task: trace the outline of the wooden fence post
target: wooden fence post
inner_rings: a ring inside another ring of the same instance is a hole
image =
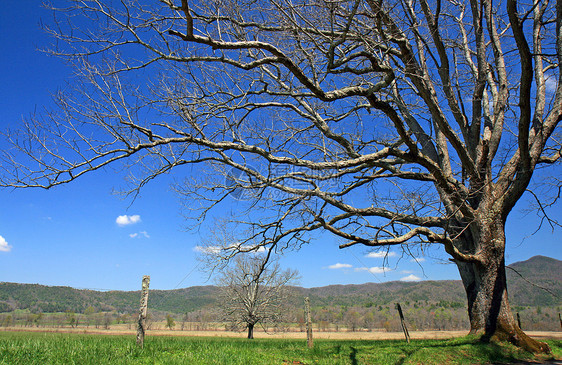
[[[144,338],[146,327],[146,322],[148,303],[148,294],[149,290],[150,276],[144,275],[142,281],[142,290],[141,294],[139,314],[137,330],[137,338],[136,342],[142,349],[144,345]]]
[[[399,303],[396,303],[396,309],[398,310],[400,318],[402,328],[406,339],[408,343],[410,342],[410,338],[409,333],[407,329],[401,306],[400,305]]]
[[[307,344],[308,348],[312,348],[313,347],[312,326],[311,320],[310,305],[309,297],[306,297],[305,300],[306,323],[307,339]]]

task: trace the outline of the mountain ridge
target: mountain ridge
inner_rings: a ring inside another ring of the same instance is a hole
[[[390,281],[382,283],[338,284],[310,288],[292,287],[292,294],[298,297],[310,296],[311,305],[316,307],[365,305],[387,305],[394,302],[409,301],[441,302],[456,306],[466,306],[466,297],[460,280],[428,280],[417,282]],[[140,291],[99,291],[88,289],[77,289],[67,286],[53,286],[0,282],[0,312],[8,312],[18,309],[47,312],[58,312],[71,311],[83,313],[87,307],[92,307],[99,311],[116,311],[122,313],[134,313],[137,309]],[[534,256],[527,260],[512,263],[507,271],[509,296],[513,306],[560,306],[562,302],[562,261],[544,256]],[[177,313],[185,313],[211,307],[216,304],[219,288],[212,285],[200,285],[170,290],[150,290],[150,300],[152,308],[159,311]]]

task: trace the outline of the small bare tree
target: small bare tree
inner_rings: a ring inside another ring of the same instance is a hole
[[[221,288],[221,300],[224,319],[232,323],[234,328],[244,328],[248,330],[248,339],[254,339],[254,329],[257,324],[278,323],[282,318],[282,308],[288,296],[287,286],[296,282],[299,272],[290,269],[282,270],[277,260],[273,260],[269,254],[263,255],[247,254],[236,256],[232,261],[232,265],[224,269],[218,277],[218,283]]]

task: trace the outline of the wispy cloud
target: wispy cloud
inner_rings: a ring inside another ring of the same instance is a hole
[[[377,258],[392,257],[396,256],[396,253],[394,252],[390,252],[381,251],[377,252],[371,252],[366,255],[365,256],[365,257],[370,258]]]
[[[193,248],[193,251],[199,253],[209,255],[217,255],[223,253],[231,252],[232,253],[237,252],[255,254],[259,254],[263,253],[268,252],[269,248],[263,246],[255,245],[243,245],[239,243],[236,243],[229,246],[221,246],[217,245],[203,246],[198,245]]]
[[[414,262],[421,263],[426,261],[426,259],[422,257],[418,257],[420,258],[412,258],[410,261],[410,262]]]
[[[12,247],[8,243],[1,235],[0,237],[0,252],[10,252]]]
[[[265,247],[260,245],[254,244],[243,244],[237,243],[230,246],[224,247],[225,250],[237,250],[241,252],[259,253],[263,253],[268,251],[268,248]]]
[[[195,246],[193,249],[193,251],[204,254],[217,254],[221,252],[222,248],[219,246]]]
[[[362,267],[360,268],[356,268],[355,271],[367,271],[373,274],[379,274],[387,272],[392,270],[390,268],[382,267],[369,267],[371,268],[366,267]]]
[[[116,218],[116,223],[120,226],[125,226],[137,223],[141,221],[140,215],[130,215],[132,216],[126,215],[121,215]]]
[[[337,269],[352,268],[353,266],[351,264],[337,263],[329,266],[327,267],[330,269]]]
[[[150,238],[150,235],[145,231],[140,231],[142,232],[128,234],[132,238]]]
[[[409,275],[400,279],[400,281],[410,282],[419,281],[421,280],[421,278],[413,274],[412,274],[410,275]]]
[[[404,274],[411,274],[414,272],[410,270],[402,270],[401,273]]]

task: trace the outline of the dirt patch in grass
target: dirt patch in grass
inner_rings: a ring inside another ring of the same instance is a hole
[[[136,335],[136,331],[129,329],[125,326],[121,326],[117,325],[109,329],[84,328],[32,327],[8,327],[0,328],[0,331],[29,332],[70,333],[85,334],[122,335]],[[313,335],[315,339],[354,340],[397,340],[404,339],[403,332],[369,331],[361,331],[351,332],[341,331],[339,332],[314,332]],[[158,330],[147,330],[147,336],[175,336],[198,337],[217,337],[246,338],[247,332],[215,331],[192,331],[170,330],[156,329]],[[413,339],[447,339],[461,337],[467,335],[468,331],[411,331],[409,336]],[[257,331],[253,333],[255,338],[265,338],[306,339],[306,332],[269,332]],[[544,339],[555,339],[562,340],[562,332],[534,331],[525,332],[532,337]]]

